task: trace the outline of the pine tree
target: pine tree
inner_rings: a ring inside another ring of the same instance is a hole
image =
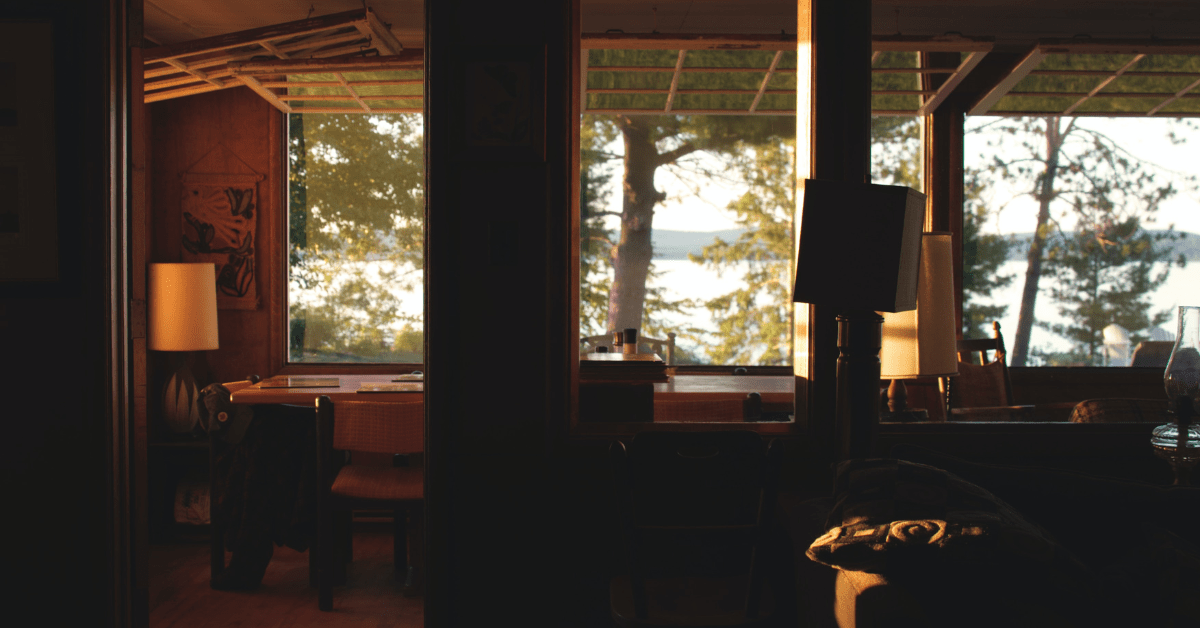
[[[1057,312],[1069,322],[1051,325],[1039,321],[1040,326],[1072,342],[1072,354],[1079,357],[1084,365],[1102,366],[1103,329],[1112,323],[1135,333],[1131,336],[1135,343],[1148,337],[1138,332],[1167,321],[1171,315],[1168,311],[1151,313],[1150,294],[1166,281],[1171,268],[1155,269],[1156,263],[1167,260],[1173,254],[1168,243],[1178,238],[1173,230],[1152,234],[1142,229],[1137,215],[1117,220],[1100,211],[1095,222],[1081,222],[1074,232],[1055,234],[1047,250],[1047,272],[1055,281],[1049,289],[1049,295],[1059,306]],[[1182,268],[1187,261],[1180,254],[1175,262]]]

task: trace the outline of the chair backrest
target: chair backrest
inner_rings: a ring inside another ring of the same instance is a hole
[[[956,377],[947,378],[947,409],[973,407],[1014,406],[1011,381],[1006,361],[1006,350],[998,321],[993,323],[994,337],[989,339],[964,339],[957,342],[959,372]],[[978,359],[973,359],[973,354],[978,354]]]
[[[973,363],[984,365],[994,361],[1006,362],[1006,351],[1002,334],[1001,334],[999,322],[993,321],[993,338],[973,339],[963,339],[957,341],[958,361],[965,363]],[[978,360],[972,360],[972,355],[978,353]],[[987,355],[990,350],[991,356]]]
[[[773,441],[767,447],[756,433],[745,431],[714,432],[640,432],[626,445],[616,440],[610,448],[618,510],[623,526],[635,611],[638,617],[646,618],[647,603],[645,579],[665,575],[712,575],[714,569],[722,575],[745,575],[747,584],[745,609],[747,618],[757,617],[762,590],[763,576],[762,528],[772,515],[777,493],[780,453],[779,444]]]
[[[1166,367],[1174,346],[1174,341],[1143,341],[1136,346],[1131,357],[1130,366],[1141,367]]]
[[[638,338],[639,353],[653,353],[662,357],[668,366],[674,366],[674,354],[676,334],[673,332],[669,332],[666,340],[643,337]],[[580,337],[580,353],[594,353],[598,347],[606,347],[608,351],[613,351],[612,334],[606,335]]]
[[[674,400],[654,399],[654,422],[743,422],[760,420],[762,412],[762,399],[760,393],[750,393],[743,399],[697,400]]]
[[[320,433],[329,433],[332,449],[393,454],[419,453],[423,451],[424,437],[424,401],[402,402],[359,400],[334,402],[327,396],[321,396],[317,402],[318,426],[326,428]]]

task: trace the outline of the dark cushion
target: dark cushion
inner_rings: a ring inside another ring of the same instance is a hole
[[[1093,569],[1100,569],[1114,555],[1111,548],[1122,540],[1118,530],[1137,529],[1142,521],[1152,522],[1194,543],[1200,543],[1200,488],[1180,486],[1157,486],[1146,483],[1036,466],[992,464],[969,461],[915,445],[897,445],[889,452],[896,458],[937,467],[984,487],[1032,521],[1046,529],[1064,546]]]
[[[1083,571],[1048,534],[986,490],[939,468],[895,459],[857,459],[841,463],[837,470],[834,506],[827,521],[827,533],[812,543],[807,554],[812,560],[840,568],[882,573],[938,563],[1015,564],[1053,566],[1069,579],[1083,575]]]
[[[1042,529],[988,491],[939,468],[896,459],[849,460],[838,465],[833,508],[827,521],[828,532],[809,545],[808,558],[841,570],[881,573],[891,585],[903,587],[921,600],[933,626],[1005,626],[1018,625],[1095,626],[1099,620],[1092,611],[1097,587],[1093,574]],[[1050,623],[1030,624],[1034,618],[1053,618]],[[855,600],[860,606],[868,600]]]
[[[991,464],[969,461],[914,445],[896,445],[890,452],[898,458],[934,465],[985,487],[1020,511],[1024,516],[1048,530],[1064,547],[1083,562],[1096,577],[1096,610],[1105,625],[1128,626],[1200,626],[1200,487],[1160,486],[1057,469],[1029,466]]]

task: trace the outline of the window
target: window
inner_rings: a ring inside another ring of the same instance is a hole
[[[981,337],[994,319],[1002,324],[1012,366],[1131,366],[1134,351],[1142,341],[1165,343],[1174,338],[1177,306],[1194,304],[1200,223],[1194,210],[1198,169],[1194,164],[1195,123],[1174,117],[1200,112],[1200,102],[1189,96],[1186,75],[1200,67],[1200,58],[1171,54],[1091,54],[1037,49],[1023,65],[1028,74],[986,112],[1004,116],[969,117],[964,136],[964,336]],[[1161,367],[1157,360],[1147,361],[1149,344],[1138,363]]]
[[[349,362],[419,363],[423,361],[423,272],[424,206],[423,121],[420,113],[301,113],[289,115],[288,318],[290,362],[344,363]]]
[[[632,327],[655,339],[675,334],[674,365],[788,366],[792,355],[791,285],[795,188],[795,54],[794,50],[661,50],[587,49],[586,97],[581,132],[581,337]]]

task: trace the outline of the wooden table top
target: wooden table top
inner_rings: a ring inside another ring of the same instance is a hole
[[[762,394],[764,398],[768,395],[775,396],[783,394],[790,396],[794,395],[795,377],[790,375],[736,375],[675,374],[668,381],[653,384],[655,394],[679,394],[696,395],[719,394],[737,394],[744,395],[754,391]]]
[[[384,401],[409,401],[414,399],[414,395],[423,393],[423,382],[394,383],[405,390],[397,392],[379,392],[363,393],[357,392],[363,384],[391,383],[395,375],[381,374],[338,374],[293,376],[305,378],[338,378],[340,386],[331,387],[263,388],[267,380],[234,392],[230,398],[237,404],[277,404],[312,405],[319,396],[327,395],[336,400],[370,399]],[[794,376],[676,374],[667,382],[653,383],[655,397],[683,396],[700,399],[741,398],[751,392],[759,392],[767,403],[791,403],[794,393]]]
[[[336,400],[414,401],[423,393],[423,382],[390,382],[398,375],[380,374],[361,375],[357,374],[337,374],[335,375],[313,375],[291,376],[295,378],[338,378],[340,386],[334,387],[269,388],[263,388],[272,378],[232,393],[231,399],[234,404],[276,404],[313,405],[318,397],[326,395]],[[363,393],[357,392],[364,383],[371,384],[392,384],[404,390],[395,392],[379,392]]]

